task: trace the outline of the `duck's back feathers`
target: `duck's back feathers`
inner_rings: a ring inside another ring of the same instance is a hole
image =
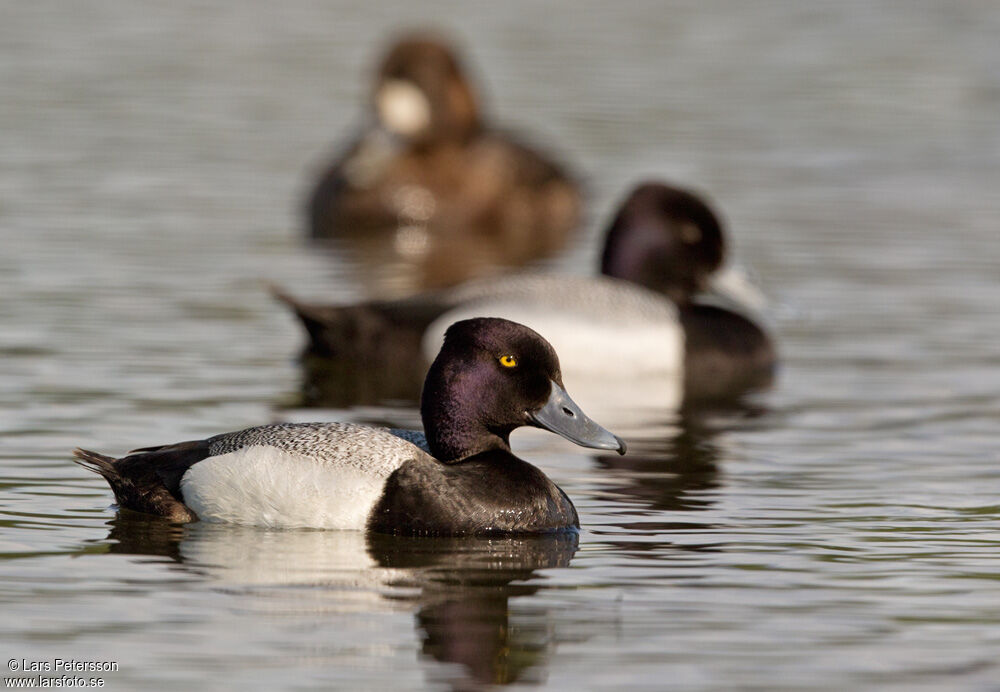
[[[423,351],[426,356],[439,349],[445,327],[454,321],[478,315],[501,317],[520,323],[543,333],[559,354],[563,372],[577,375],[622,374],[624,365],[636,372],[679,372],[683,350],[683,335],[678,324],[676,307],[661,296],[642,287],[612,278],[544,275],[522,275],[473,283],[448,292],[448,299],[453,307],[428,326],[423,337]]]
[[[430,458],[421,449],[389,430],[345,423],[269,424],[208,439],[211,456],[189,469],[181,481],[183,500],[204,520],[289,528],[302,527],[364,530],[370,511],[379,498],[386,480],[393,471],[407,461]]]
[[[635,284],[607,277],[558,276],[537,274],[518,274],[508,277],[475,281],[450,289],[424,293],[406,299],[341,306],[310,305],[275,291],[276,295],[293,309],[308,333],[309,340],[304,351],[306,369],[304,395],[309,402],[328,406],[418,396],[423,375],[442,342],[447,326],[458,320],[485,315],[510,319],[544,333],[560,355],[563,371],[577,377],[621,373],[679,373],[682,365],[684,342],[675,305],[664,297]]]
[[[579,222],[582,203],[578,184],[561,166],[525,146],[498,133],[487,133],[461,146],[443,145],[422,151],[379,149],[377,133],[358,143],[322,175],[307,203],[311,235],[316,238],[354,238],[380,234],[389,245],[401,227],[422,227],[430,238],[424,251],[433,254],[437,244],[464,241],[464,246],[502,265],[517,265],[560,249]]]
[[[386,463],[384,452],[389,450],[405,454],[413,453],[411,444],[393,434],[391,430],[347,423],[280,423],[249,428],[208,438],[207,442],[212,456],[222,455],[252,446],[266,446],[301,455],[318,463],[339,464],[347,460],[361,468],[374,468]]]
[[[394,428],[389,430],[393,435],[402,439],[416,446],[430,455],[430,451],[425,433],[421,431],[416,430],[398,429]]]
[[[612,278],[542,274],[517,274],[506,277],[468,283],[438,295],[438,301],[451,307],[472,303],[484,304],[493,299],[538,303],[553,311],[562,310],[573,311],[590,319],[616,324],[677,318],[675,308],[656,293],[630,283]]]

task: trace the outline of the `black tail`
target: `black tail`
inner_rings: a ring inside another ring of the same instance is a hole
[[[299,304],[298,300],[292,296],[279,286],[276,284],[269,282],[265,283],[267,289],[275,299],[285,304],[295,311],[297,312]]]
[[[73,450],[74,462],[91,471],[100,475],[106,479],[113,489],[115,488],[115,482],[121,479],[114,466],[118,459],[87,450],[77,448]]]
[[[348,308],[307,304],[298,300],[285,292],[277,286],[271,285],[270,290],[273,296],[292,310],[299,319],[308,334],[310,340],[305,352],[328,357],[340,357],[351,352],[349,340],[340,336],[352,331],[352,320]]]
[[[103,477],[112,489],[117,503],[121,506],[128,506],[129,486],[127,479],[123,477],[120,471],[116,466],[118,459],[80,448],[75,448],[73,452],[74,457],[73,461],[86,469]]]
[[[385,353],[394,350],[396,342],[400,341],[411,350],[403,355],[411,360],[418,351],[422,334],[429,324],[453,305],[435,295],[426,294],[407,299],[373,301],[351,305],[320,305],[301,302],[275,286],[270,286],[272,295],[294,311],[309,334],[310,343],[306,350],[308,354],[331,358],[352,358],[371,366],[371,358],[386,359]]]
[[[73,452],[74,462],[104,478],[111,488],[120,507],[142,512],[159,515],[180,523],[197,520],[196,515],[184,505],[180,490],[180,479],[190,466],[208,455],[208,441],[196,441],[156,448],[152,451],[135,453],[118,459],[90,451],[77,448]]]

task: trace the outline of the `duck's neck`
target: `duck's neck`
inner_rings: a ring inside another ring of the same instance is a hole
[[[425,422],[425,432],[429,449],[434,458],[444,463],[449,464],[457,463],[488,451],[510,451],[507,436],[502,436],[491,432],[483,428],[477,430],[451,426],[445,427],[428,428]]]
[[[509,435],[513,428],[493,428],[486,423],[481,415],[481,389],[475,377],[467,370],[442,363],[440,358],[432,364],[426,379],[421,398],[421,415],[429,450],[436,459],[445,463],[455,463],[484,452],[495,450],[510,451]]]
[[[690,267],[681,272],[669,261],[662,259],[655,251],[641,248],[642,252],[631,250],[620,250],[609,244],[602,259],[601,272],[606,276],[630,282],[661,294],[679,306],[687,305],[701,289],[700,283],[704,277],[700,275]]]

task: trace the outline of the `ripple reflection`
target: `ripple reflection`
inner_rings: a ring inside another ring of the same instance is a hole
[[[540,589],[541,570],[568,566],[578,547],[577,533],[533,537],[485,538],[408,538],[333,531],[282,531],[202,523],[178,526],[154,517],[123,511],[111,523],[109,552],[167,557],[185,570],[210,580],[222,590],[256,595],[259,609],[275,614],[305,605],[313,613],[337,614],[401,609],[415,610],[416,626],[422,640],[421,651],[428,660],[461,666],[432,666],[426,671],[430,679],[460,690],[539,679],[552,653],[551,625],[544,610],[510,608],[510,598],[531,596]]]

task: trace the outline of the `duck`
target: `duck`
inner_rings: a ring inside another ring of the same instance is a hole
[[[581,198],[579,185],[565,167],[515,135],[490,126],[483,117],[479,100],[456,51],[446,39],[425,30],[405,33],[388,49],[377,70],[362,133],[334,156],[313,187],[306,205],[310,237],[348,241],[381,266],[389,262],[411,265],[414,286],[423,288],[449,285],[552,254],[561,249],[580,221]],[[456,248],[463,260],[454,261]]]
[[[626,453],[625,442],[589,418],[565,391],[557,353],[535,330],[504,319],[476,318],[455,323],[447,330],[442,348],[428,371],[420,405],[424,431],[409,431],[342,423],[277,423],[218,435],[205,439],[137,449],[118,459],[83,449],[74,450],[75,461],[108,481],[119,507],[184,523],[198,520],[279,528],[349,529],[399,535],[436,536],[538,534],[578,530],[579,517],[569,497],[538,468],[514,455],[508,442],[511,431],[522,426],[541,427],[585,447]]]
[[[607,374],[612,383],[662,375],[680,380],[682,403],[694,405],[731,400],[772,386],[778,361],[775,343],[759,314],[759,294],[715,288],[724,268],[726,241],[721,220],[698,193],[658,180],[645,180],[629,191],[608,223],[600,263],[601,275],[592,277],[526,273],[476,281],[445,290],[427,291],[404,299],[374,300],[352,305],[330,305],[301,301],[276,288],[274,294],[294,311],[310,338],[303,354],[311,383],[307,399],[324,403],[328,382],[352,381],[351,390],[370,396],[389,391],[393,397],[413,396],[421,370],[401,354],[421,350],[426,356],[438,347],[444,326],[477,312],[508,318],[544,331],[559,352],[564,370],[579,375]],[[356,382],[374,372],[376,381]]]

